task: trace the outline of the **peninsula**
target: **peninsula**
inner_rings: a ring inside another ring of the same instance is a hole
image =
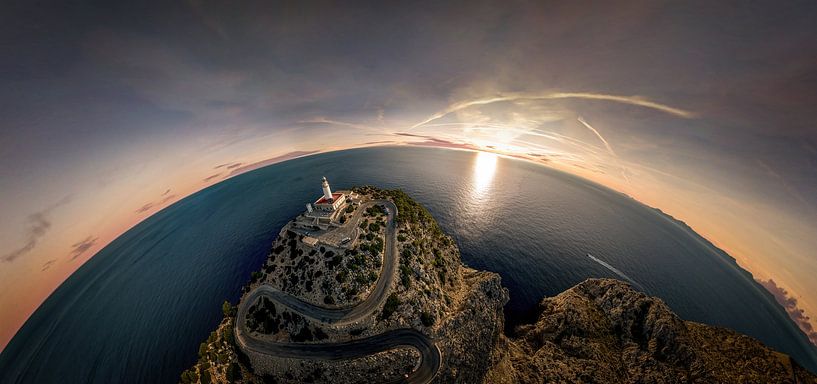
[[[333,192],[325,177],[322,181],[323,194],[281,229],[263,266],[252,275],[237,306],[223,303],[224,320],[200,347],[197,364],[180,374],[181,383],[291,383],[314,382],[337,383],[405,383],[680,382],[817,382],[817,378],[785,355],[771,350],[755,340],[729,330],[680,320],[661,300],[644,295],[620,280],[591,279],[541,303],[537,322],[519,327],[512,337],[505,336],[503,308],[509,297],[498,274],[464,267],[454,240],[443,232],[428,211],[400,190],[384,190],[368,186]]]

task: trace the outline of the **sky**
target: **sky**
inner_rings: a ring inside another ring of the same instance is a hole
[[[676,217],[731,254],[783,304],[800,327],[817,343],[817,156],[817,3],[812,1],[760,2],[498,2],[271,2],[126,2],[5,1],[0,6],[0,252],[0,345],[4,347],[27,318],[63,280],[114,238],[158,210],[204,187],[265,164],[319,152],[374,145],[416,145],[485,150],[532,161],[593,180]]]

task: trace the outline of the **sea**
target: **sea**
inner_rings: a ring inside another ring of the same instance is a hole
[[[584,179],[532,163],[478,152],[412,147],[380,147],[323,153],[271,165],[224,180],[189,196],[146,219],[106,246],[75,272],[41,305],[0,354],[0,383],[176,383],[181,372],[196,361],[198,346],[219,323],[224,299],[235,303],[251,273],[261,266],[279,229],[321,194],[320,178],[326,176],[335,190],[361,185],[403,189],[428,209],[460,247],[463,261],[470,267],[499,273],[511,296],[505,310],[508,332],[535,317],[535,308],[544,296],[552,296],[588,278],[617,278],[663,300],[685,320],[727,327],[751,336],[791,356],[810,370],[817,371],[817,352],[776,301],[727,255],[679,222],[624,195]]]

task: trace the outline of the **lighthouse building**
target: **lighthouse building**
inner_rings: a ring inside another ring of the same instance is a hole
[[[352,200],[352,194],[348,191],[340,191],[332,192],[331,188],[327,179],[323,176],[321,185],[323,194],[312,203],[306,205],[306,212],[299,218],[298,222],[299,226],[315,229],[320,229],[325,230],[331,227],[339,225],[338,220],[346,207]]]
[[[313,204],[315,209],[327,212],[337,211],[346,204],[347,193],[339,192],[332,193],[332,192],[326,177],[323,177],[322,184],[323,195],[318,198]]]

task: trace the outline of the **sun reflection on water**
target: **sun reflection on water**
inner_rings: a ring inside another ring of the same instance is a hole
[[[474,198],[484,198],[487,192],[489,191],[496,172],[497,162],[498,158],[496,154],[488,152],[478,152],[474,162],[473,188]]]

